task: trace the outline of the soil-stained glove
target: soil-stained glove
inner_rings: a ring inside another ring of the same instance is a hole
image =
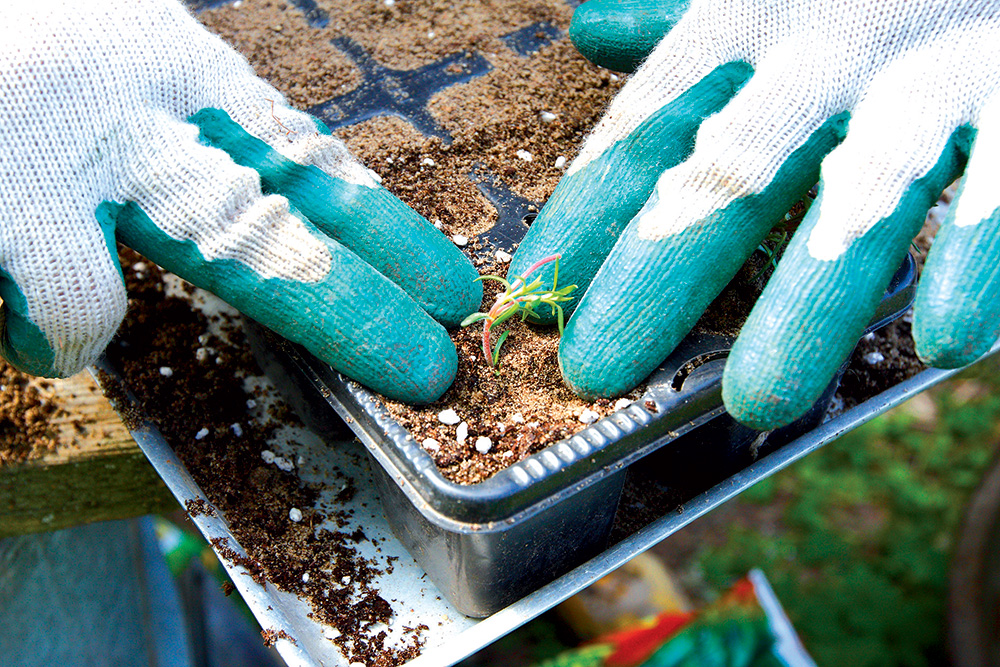
[[[126,311],[126,297],[115,245],[116,238],[172,272],[216,294],[247,315],[307,348],[337,369],[388,396],[414,402],[433,401],[452,382],[457,353],[440,322],[451,327],[479,306],[482,296],[474,267],[446,237],[387,191],[320,122],[287,106],[281,94],[256,76],[244,58],[206,30],[178,4],[170,0],[117,0],[100,3],[37,0],[4,4],[0,12],[5,37],[0,46],[0,291],[3,302],[2,352],[15,366],[37,375],[66,376],[94,360],[112,338]]]
[[[747,425],[766,430],[795,420],[817,399],[855,345],[926,214],[946,184],[966,170],[963,188],[936,240],[918,294],[914,327],[920,356],[932,365],[953,366],[969,362],[988,349],[1000,331],[1000,6],[994,0],[694,0],[685,12],[674,2],[593,2],[583,5],[571,33],[591,52],[621,59],[609,30],[624,25],[626,36],[668,27],[670,15],[684,14],[616,97],[523,241],[509,271],[515,275],[540,257],[562,252],[559,280],[588,287],[568,324],[559,350],[563,378],[581,395],[610,397],[637,385],[668,355],[788,208],[820,178],[820,192],[731,351],[722,382],[728,412]],[[608,7],[619,9],[603,21],[595,17]]]

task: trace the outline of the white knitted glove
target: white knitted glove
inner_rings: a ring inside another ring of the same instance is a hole
[[[822,174],[820,193],[730,353],[722,385],[727,408],[736,418],[763,430],[792,421],[815,401],[857,341],[927,212],[945,186],[968,166],[964,189],[935,244],[918,297],[915,331],[921,356],[932,364],[955,365],[972,361],[1000,334],[1000,190],[1000,3],[990,0],[693,0],[685,12],[682,2],[592,0],[578,9],[570,35],[590,53],[608,52],[612,61],[627,64],[635,53],[614,43],[616,28],[627,38],[669,28],[670,16],[682,16],[618,95],[530,230],[510,269],[515,275],[540,257],[562,252],[559,279],[589,287],[568,324],[559,352],[566,382],[585,395],[617,395],[643,380],[672,350],[772,227]]]
[[[258,321],[301,344],[342,371],[390,395],[414,401],[433,400],[452,381],[456,353],[443,328],[426,314],[452,326],[479,306],[481,292],[474,268],[442,234],[379,186],[376,180],[319,121],[288,107],[280,93],[256,76],[246,61],[171,0],[116,0],[99,3],[34,0],[3,3],[0,14],[5,36],[0,45],[0,296],[4,300],[3,354],[18,367],[38,375],[70,375],[95,359],[113,336],[126,310],[126,298],[114,243],[117,238],[178,275],[212,291]]]

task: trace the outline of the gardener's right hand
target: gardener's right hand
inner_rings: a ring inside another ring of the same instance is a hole
[[[13,365],[34,375],[71,375],[96,359],[118,328],[127,303],[115,245],[116,238],[172,272],[214,293],[254,319],[304,346],[337,369],[388,396],[413,402],[434,401],[453,380],[456,352],[442,324],[454,326],[479,306],[482,295],[474,267],[444,235],[378,185],[377,181],[320,122],[287,106],[279,92],[255,76],[248,63],[172,0],[122,0],[100,3],[35,0],[3,3],[0,13],[5,37],[0,46],[0,156],[0,296],[3,300],[2,353]]]
[[[673,20],[680,18],[615,99],[522,241],[509,272],[517,276],[539,258],[561,253],[560,280],[587,288],[570,320],[559,348],[560,367],[568,384],[584,396],[614,396],[637,385],[666,358],[784,213],[819,179],[819,197],[799,227],[728,356],[722,386],[727,411],[742,422],[764,431],[792,422],[817,400],[856,344],[928,210],[948,183],[965,171],[966,179],[928,258],[917,297],[914,326],[918,352],[930,364],[951,367],[970,362],[989,349],[1000,333],[1000,201],[996,188],[1000,149],[1000,5],[992,0],[595,0],[580,7],[570,34],[591,54],[609,52],[627,69]],[[616,29],[638,45],[631,51],[614,47]]]

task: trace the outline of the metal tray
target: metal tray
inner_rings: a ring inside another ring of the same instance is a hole
[[[338,487],[342,474],[352,475],[360,492],[350,500],[326,500],[325,509],[351,513],[370,539],[379,543],[382,557],[395,559],[392,571],[373,584],[391,603],[397,626],[430,626],[421,655],[407,664],[412,667],[453,665],[561,602],[740,493],[837,438],[958,372],[929,369],[812,429],[714,485],[700,489],[605,550],[556,579],[487,618],[479,620],[465,616],[445,600],[392,532],[378,505],[368,458],[357,442],[326,443],[294,433],[289,436],[287,455],[303,458],[300,475],[304,482]],[[311,617],[308,602],[277,590],[272,583],[257,584],[238,562],[223,554],[218,556],[262,627],[286,633],[289,639],[279,639],[275,646],[289,667],[346,667],[350,663],[326,637],[328,629]],[[158,473],[181,504],[209,500],[151,422],[130,420],[132,434]],[[190,520],[208,540],[224,538],[228,547],[241,556],[244,552],[223,514],[196,514]],[[97,367],[121,382],[118,372],[103,360]],[[137,414],[138,404],[130,394],[121,408]],[[1000,342],[989,353],[1000,351]]]

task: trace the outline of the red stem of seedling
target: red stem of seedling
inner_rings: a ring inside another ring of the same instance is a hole
[[[505,312],[511,308],[516,306],[514,301],[509,301],[501,304],[496,301],[488,313],[487,317],[484,321],[484,327],[482,339],[483,352],[488,362],[493,367],[493,356],[491,350],[491,328],[493,323]],[[548,263],[559,259],[562,254],[556,254],[544,258],[536,262],[525,272],[524,276],[517,277],[507,292],[511,292],[519,288],[521,283],[525,282],[529,275],[540,267]],[[497,298],[498,300],[504,295],[500,295]]]
[[[554,254],[538,261],[529,268],[525,273],[523,277],[525,279],[535,270],[544,265],[550,262],[557,260],[561,258],[561,254]],[[512,285],[512,289],[516,289],[516,284],[521,280],[521,276]]]

